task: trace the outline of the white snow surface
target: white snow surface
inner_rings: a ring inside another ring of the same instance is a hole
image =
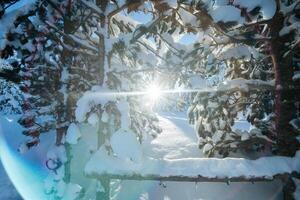
[[[86,120],[86,115],[90,110],[92,107],[97,105],[102,104],[103,105],[109,101],[115,101],[116,99],[116,94],[107,89],[95,86],[94,86],[91,91],[89,91],[85,92],[83,96],[77,101],[77,107],[75,111],[76,120],[79,122],[84,122],[82,121]]]
[[[92,113],[88,118],[88,123],[91,125],[95,127],[99,121],[99,117],[96,113]]]
[[[280,181],[252,183],[230,183],[230,185],[223,183],[217,183],[169,182],[147,181],[134,181],[124,180],[118,183],[113,181],[111,186],[115,188],[112,197],[110,198],[118,200],[129,199],[152,200],[180,200],[184,199],[191,200],[200,199],[213,200],[226,199],[230,200],[237,199],[250,200],[254,199],[259,200],[272,199],[277,200],[282,199],[281,190],[281,185]],[[151,166],[154,168],[153,171],[166,173],[165,172],[164,166],[160,166],[160,160],[175,160],[175,162],[185,158],[195,159],[195,160],[203,157],[202,150],[198,150],[197,137],[192,126],[189,125],[185,113],[159,113],[159,123],[163,131],[155,140],[147,139],[142,145],[144,157],[147,157],[149,162],[152,160],[157,160],[157,165],[152,164],[147,168],[151,171]],[[139,168],[138,163],[129,161],[120,163],[132,166],[132,164]],[[195,166],[186,166],[185,172],[191,167],[192,171]],[[93,155],[96,158],[97,153]],[[120,164],[118,159],[118,164]]]
[[[191,200],[201,199],[210,200],[217,200],[221,199],[232,200],[254,200],[263,200],[267,199],[278,200],[282,199],[281,187],[281,182],[276,180],[271,182],[255,182],[254,184],[249,182],[233,182],[228,185],[225,183],[211,183],[201,182],[197,183],[191,182],[161,182],[157,181],[111,180],[111,199],[118,200],[184,200],[182,199]],[[150,137],[145,139],[142,145],[143,157],[148,158],[148,161],[155,160],[180,160],[186,158],[197,159],[203,157],[202,150],[198,149],[197,139],[198,139],[192,126],[188,124],[188,121],[185,113],[182,112],[178,113],[159,113],[159,124],[163,131],[154,140]],[[79,127],[82,134],[82,137],[77,144],[72,146],[72,152],[73,158],[71,162],[71,183],[79,183],[87,192],[84,199],[92,199],[98,187],[95,179],[88,178],[83,172],[87,163],[93,155],[96,160],[95,151],[97,147],[97,129],[88,124]],[[118,160],[122,160],[121,165],[125,163],[127,167],[132,165],[137,166],[142,162],[132,161],[127,157],[120,159],[116,154],[113,160],[117,160],[114,164],[120,164]],[[154,167],[153,171],[166,171],[163,166],[152,164],[147,168]],[[98,160],[97,164],[108,166],[105,159],[103,160]],[[186,172],[190,167],[193,171],[194,166],[187,166]],[[118,137],[119,142],[122,137]]]
[[[11,182],[3,168],[3,167],[0,161],[0,199],[7,200],[20,200],[22,199]]]
[[[294,81],[299,80],[300,80],[300,71],[298,71],[294,73],[293,78]]]
[[[143,176],[156,175],[165,177],[170,176],[187,176],[194,177],[201,176],[211,178],[222,178],[226,177],[230,178],[239,177],[245,177],[249,178],[260,177],[271,178],[275,175],[283,173],[288,173],[300,170],[300,152],[298,152],[294,158],[276,156],[270,157],[263,157],[256,160],[250,160],[242,158],[227,158],[223,159],[215,158],[203,158],[201,154],[197,148],[195,136],[191,138],[187,137],[186,131],[194,133],[192,129],[180,130],[180,126],[174,126],[165,116],[164,118],[160,118],[164,131],[157,139],[145,144],[143,150],[145,155],[141,162],[134,162],[130,160],[110,156],[102,149],[98,150],[91,158],[87,164],[85,170],[87,174],[91,175],[104,174],[102,173],[125,175],[132,175],[139,174]],[[102,165],[98,164],[101,159]],[[185,120],[183,117],[181,120]]]
[[[115,157],[113,158],[107,155],[107,153],[101,149],[95,153],[95,154],[88,163],[86,167],[86,172],[91,175],[96,174],[104,174],[133,175],[137,174],[144,177],[152,175],[157,175],[162,177],[175,176],[181,176],[196,177],[200,176],[210,178],[231,178],[244,177],[248,178],[263,177],[272,179],[272,177],[276,175],[300,170],[300,153],[298,152],[295,158],[289,158],[277,156],[260,158],[256,160],[251,160],[240,158],[226,158],[222,159],[214,158],[193,158],[171,159],[159,159],[149,158],[145,159],[140,163],[135,163],[131,161],[122,159]],[[99,160],[103,161],[101,165],[98,165]]]
[[[245,22],[245,18],[241,16],[241,9],[239,8],[246,8],[247,12],[249,12],[255,8],[258,7],[260,8],[260,12],[262,19],[266,20],[272,18],[274,15],[276,11],[276,4],[274,0],[234,0],[232,5],[226,5],[226,3],[216,3],[216,4],[210,12],[211,15],[214,21],[217,22],[223,21],[224,22],[236,22],[240,24],[244,24]]]
[[[142,151],[141,146],[137,140],[137,139],[134,133],[121,129],[120,129],[112,135],[111,140],[110,142],[114,153],[117,157],[123,160],[126,160],[136,162],[140,162],[142,158]]]
[[[241,17],[240,12],[241,12],[240,9],[234,7],[229,5],[227,7],[227,5],[225,6],[219,6],[214,8],[210,13],[212,17],[215,22],[221,22],[219,21],[226,22],[231,22],[235,21],[241,24],[242,24],[246,21]]]
[[[258,58],[259,54],[257,50],[254,48],[244,45],[240,45],[236,46],[232,45],[227,45],[227,46],[223,48],[219,55],[218,54],[219,59],[224,59],[224,60],[232,58],[237,58],[241,59],[242,58],[246,60],[250,60],[252,58],[250,57]]]
[[[242,7],[247,8],[247,10],[248,12],[252,10],[256,7],[260,7],[261,9],[260,13],[261,12],[263,19],[269,19],[273,17],[276,11],[276,4],[275,0],[234,0],[233,4]]]
[[[70,144],[76,144],[78,140],[81,136],[81,135],[80,131],[78,127],[75,123],[71,123],[68,128],[66,136],[66,142]]]

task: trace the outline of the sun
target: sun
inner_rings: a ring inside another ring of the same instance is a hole
[[[149,86],[146,91],[147,96],[152,102],[153,100],[153,102],[158,100],[162,95],[162,91],[160,87],[157,85],[153,84]]]

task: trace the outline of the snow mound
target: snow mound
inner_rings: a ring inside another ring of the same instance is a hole
[[[77,125],[73,123],[71,123],[67,131],[66,138],[66,142],[70,144],[77,144],[78,139],[81,137],[81,134],[79,129]]]
[[[142,158],[142,153],[141,146],[137,140],[137,139],[134,133],[126,131],[125,131],[121,129],[116,132],[115,132],[111,138],[111,144],[113,151],[119,159],[130,160],[135,162],[139,162]]]

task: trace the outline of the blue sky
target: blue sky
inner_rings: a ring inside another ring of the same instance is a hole
[[[152,18],[151,14],[146,14],[142,12],[131,12],[130,14],[126,14],[125,12],[125,14],[130,16],[131,17],[135,20],[141,23],[146,23],[152,20]],[[188,44],[193,43],[196,39],[196,35],[194,34],[188,33],[190,34],[184,34],[184,36],[178,41],[183,44]]]

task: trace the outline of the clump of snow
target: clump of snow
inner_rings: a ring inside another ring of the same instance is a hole
[[[79,194],[80,195],[82,188],[80,185],[71,183],[68,183],[65,188],[62,198],[63,199],[67,199],[65,200],[71,199],[69,200],[78,198]]]
[[[247,132],[243,132],[243,134],[241,136],[241,141],[245,141],[249,139],[250,137],[248,133]]]
[[[194,16],[194,15],[187,11],[181,8],[178,11],[179,17],[180,15],[179,20],[182,20],[183,23],[187,25],[189,24],[195,26],[197,26],[197,17]]]
[[[299,118],[295,118],[293,119],[288,123],[292,126],[293,126],[294,129],[298,131],[300,131],[300,119]]]
[[[224,133],[223,132],[218,130],[214,135],[213,133],[212,139],[211,137],[213,144],[217,144],[221,139]]]
[[[48,194],[52,193],[54,196],[59,198],[60,199],[75,199],[79,197],[81,190],[82,192],[82,188],[80,185],[71,183],[66,183],[62,180],[57,181],[53,181],[48,177],[45,181],[45,187],[46,191],[44,191]]]
[[[64,167],[62,167],[64,163],[68,162],[67,161],[67,157],[65,149],[66,148],[62,145],[58,146],[54,145],[54,146],[50,148],[50,149],[47,153],[47,161],[46,166],[47,166],[49,170],[51,170],[46,181],[47,182],[46,185],[51,185],[53,186],[52,182],[55,182],[60,180],[64,177],[65,173]]]
[[[80,185],[72,183],[73,182],[67,183],[65,182],[63,178],[65,177],[65,169],[64,165],[67,161],[68,159],[66,153],[65,147],[62,145],[58,146],[54,145],[50,149],[47,154],[47,162],[46,164],[49,170],[50,170],[48,175],[44,181],[44,186],[46,194],[51,194],[56,200],[56,198],[63,199],[74,199],[78,198],[82,190],[82,188]],[[68,130],[69,133],[69,131],[73,133],[79,131],[78,127],[74,124],[71,124]]]
[[[69,127],[68,128],[66,136],[66,142],[70,144],[77,144],[78,140],[81,136],[81,135],[80,131],[78,127],[75,123],[71,123]]]
[[[203,153],[206,153],[212,149],[213,147],[210,143],[206,143],[203,148]]]
[[[96,191],[99,192],[105,192],[105,188],[103,186],[100,181],[98,181],[96,187],[97,185]]]
[[[24,153],[28,152],[29,149],[27,145],[25,144],[27,143],[21,143],[18,148],[18,151],[22,154],[26,154]]]
[[[224,91],[238,88],[239,90],[244,91],[249,91],[249,89],[254,89],[254,87],[258,87],[263,88],[263,87],[272,88],[274,87],[274,81],[264,81],[257,79],[248,80],[241,78],[236,78],[238,79],[233,79],[229,81],[226,81],[219,85],[217,89],[219,91]]]
[[[47,153],[47,158],[50,159],[55,160],[59,159],[61,162],[65,163],[67,160],[67,158],[64,146],[63,145],[57,146],[56,145],[51,148],[50,149]]]
[[[101,121],[107,123],[109,122],[109,114],[105,111],[104,110],[101,116]]]
[[[8,61],[0,58],[0,72],[6,70],[13,70],[13,67],[10,65]]]
[[[65,169],[63,165],[67,162],[67,158],[66,151],[64,145],[56,146],[58,145],[53,145],[47,153],[47,158],[46,165],[49,170],[50,170],[48,174],[48,175],[44,181],[44,185],[45,191],[48,194],[53,194],[62,198],[65,187],[65,184],[63,180],[63,178],[65,175]]]
[[[63,198],[64,192],[66,189],[66,183],[62,180],[60,180],[57,184],[57,188],[56,186],[57,190],[57,193],[56,191],[57,196],[61,198],[62,196]]]
[[[96,113],[92,113],[88,118],[88,123],[93,126],[95,127],[96,125],[99,121],[99,117]]]
[[[226,22],[231,22],[235,21],[241,24],[242,24],[245,22],[243,18],[242,18],[240,13],[241,13],[240,9],[237,8],[233,6],[227,5],[225,6],[220,6],[214,7],[212,11],[210,13],[212,17],[215,22],[221,22],[219,21]]]
[[[142,158],[142,151],[141,146],[137,139],[135,134],[130,131],[126,131],[122,129],[120,129],[112,135],[110,143],[113,150],[113,151],[118,158],[126,160],[130,160],[135,162],[139,162]]]
[[[276,11],[276,4],[275,0],[234,0],[233,3],[233,5],[248,9],[247,10],[247,12],[249,12],[255,8],[258,7],[262,8],[261,9],[260,11],[263,19],[268,20],[266,19],[271,19],[274,15]]]
[[[91,109],[93,107],[97,105],[103,105],[107,103],[108,101],[112,101],[116,100],[116,93],[113,93],[109,90],[104,88],[98,87],[93,87],[91,91],[87,91],[77,102],[77,107],[75,111],[76,120],[79,122],[84,122],[82,121],[86,120],[86,115]]]
[[[276,9],[276,2],[273,0],[241,0],[234,0],[232,5],[226,5],[226,3],[220,3],[220,1],[218,1],[214,7],[213,5],[213,9],[209,11],[212,17],[215,22],[236,22],[239,24],[243,24],[246,22],[244,17],[241,15],[242,9],[243,7],[248,13],[251,11],[256,8],[260,8],[259,13],[260,11],[259,16],[255,16],[257,17],[261,16],[260,17],[265,20],[270,19],[275,15]]]
[[[251,57],[257,58],[259,54],[255,49],[245,45],[240,45],[236,46],[232,45],[227,45],[227,46],[223,48],[223,49],[219,55],[219,59],[223,59],[238,58],[242,58],[250,61]]]
[[[300,80],[300,71],[296,71],[298,72],[295,72],[292,79],[295,81],[298,80]]]

